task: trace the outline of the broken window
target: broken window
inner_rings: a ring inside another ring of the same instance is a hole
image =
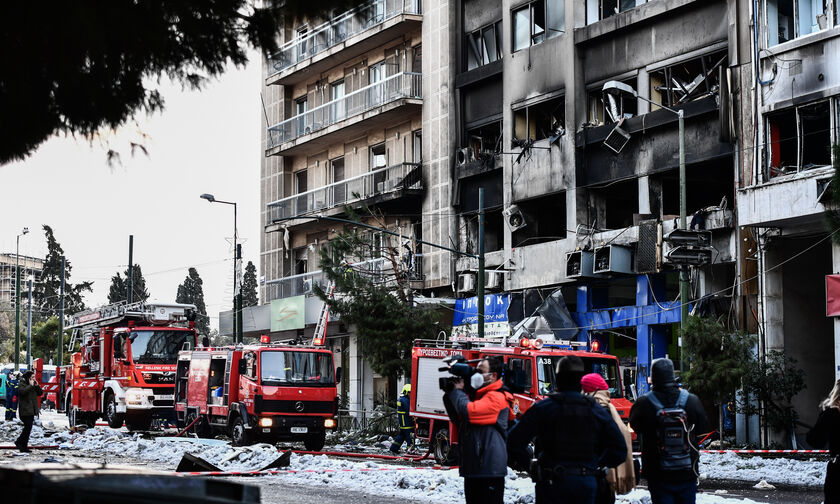
[[[501,21],[497,22],[471,33],[466,36],[467,66],[467,70],[471,70],[480,66],[488,64],[502,58],[502,45],[501,40],[502,32]]]
[[[769,47],[812,33],[829,28],[830,0],[765,0],[765,6],[767,29],[767,41]]]
[[[504,219],[500,207],[492,210],[485,210],[484,246],[487,253],[504,249]],[[468,253],[476,253],[478,249],[477,245],[478,241],[478,216],[474,214],[465,216],[466,237],[467,239],[466,248]]]
[[[488,154],[496,154],[501,152],[502,126],[500,121],[496,121],[489,124],[473,128],[466,131],[466,137],[467,146],[472,148],[475,155]]]
[[[605,121],[610,123],[615,122],[623,118],[628,118],[634,116],[638,113],[637,99],[629,94],[604,93],[601,86],[589,91],[588,100],[588,123],[595,125],[600,125],[605,124]],[[635,89],[636,85],[636,78],[634,77],[621,82]]]
[[[670,107],[676,107],[688,102],[719,93],[719,66],[726,65],[727,53],[723,50],[668,66],[650,73],[650,89],[651,111],[659,109],[658,103]]]
[[[634,8],[648,1],[649,0],[586,0],[586,23],[590,24],[617,14]]]
[[[620,229],[633,225],[633,215],[638,212],[639,197],[638,180],[634,178],[624,181],[612,182],[603,187],[590,189],[589,198],[590,221],[595,221],[595,227],[601,229]]]
[[[513,231],[512,238],[513,248],[562,239],[566,237],[566,192],[561,192],[515,203],[523,218],[524,226]]]
[[[564,0],[538,0],[512,12],[513,28],[513,52],[517,51],[542,42],[546,39],[559,35],[565,31]]]
[[[768,144],[767,142],[768,174],[770,178],[831,164],[831,151],[830,108],[828,100],[784,110],[767,116]]]
[[[514,110],[514,138],[524,140],[538,140],[548,138],[555,140],[561,136],[565,130],[565,97],[558,97],[533,105]]]

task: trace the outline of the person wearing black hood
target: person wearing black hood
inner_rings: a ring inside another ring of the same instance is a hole
[[[696,500],[699,456],[698,434],[708,431],[708,422],[702,404],[697,396],[679,388],[675,380],[673,362],[668,358],[659,358],[652,363],[650,381],[652,390],[638,399],[630,410],[630,426],[640,438],[642,455],[642,475],[647,481],[653,504],[694,504]],[[690,445],[686,448],[683,440],[687,440]],[[666,416],[658,413],[670,411]]]
[[[528,470],[536,484],[535,495],[537,504],[559,502],[581,504],[594,504],[596,496],[598,467],[616,467],[625,461],[627,450],[624,438],[607,410],[590,397],[581,394],[581,379],[585,373],[583,361],[578,356],[566,356],[559,360],[556,374],[557,392],[531,406],[509,433],[508,442],[508,460],[511,467],[517,470]],[[528,445],[535,440],[535,448],[533,455]],[[537,461],[532,464],[534,455]]]

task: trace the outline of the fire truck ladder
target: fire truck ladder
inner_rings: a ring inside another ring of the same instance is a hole
[[[229,388],[231,368],[232,357],[232,352],[228,352],[228,356],[226,361],[225,368],[223,391],[223,404],[228,406],[229,396]]]
[[[321,345],[325,343],[327,327],[329,320],[329,303],[324,302],[320,313],[317,325],[313,334],[313,345]],[[330,282],[327,286],[326,292],[328,299],[333,299],[335,288],[335,282]],[[319,339],[321,343],[317,343]]]

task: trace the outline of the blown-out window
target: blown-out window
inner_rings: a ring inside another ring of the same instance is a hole
[[[502,43],[501,34],[502,32],[501,21],[499,21],[466,35],[466,58],[467,70],[471,70],[478,67],[488,64],[502,58]]]
[[[565,103],[563,96],[514,110],[514,138],[522,140],[539,140],[560,135],[564,128],[565,118]]]
[[[538,0],[512,12],[513,35],[512,46],[514,52],[542,42],[546,39],[559,35],[565,31],[564,0]]]
[[[768,46],[772,46],[831,27],[831,18],[832,0],[765,0],[766,34]]]
[[[767,115],[767,158],[768,174],[770,178],[830,165],[832,138],[830,120],[830,101],[821,101],[787,109]]]

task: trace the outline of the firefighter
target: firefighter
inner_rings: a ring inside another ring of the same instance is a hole
[[[403,443],[406,442],[408,450],[412,451],[414,448],[413,434],[414,426],[413,418],[409,415],[410,405],[410,401],[409,397],[411,390],[411,384],[406,384],[402,389],[401,395],[398,399],[397,412],[399,420],[399,433],[390,447],[390,451],[394,453],[399,453]]]
[[[18,374],[11,372],[7,374],[6,385],[6,407],[5,420],[9,421],[14,420],[17,415],[17,409],[18,395],[17,391],[18,383]]]
[[[44,393],[35,379],[31,370],[27,370],[22,376],[21,380],[18,386],[19,407],[18,409],[20,418],[24,425],[21,433],[19,437],[15,442],[15,446],[22,452],[29,452],[28,443],[34,419],[39,413],[38,397]]]
[[[508,450],[511,467],[518,470],[528,470],[536,485],[535,491],[536,503],[562,502],[580,504],[595,504],[599,467],[616,467],[626,460],[627,450],[624,438],[607,410],[590,397],[581,394],[581,379],[584,374],[584,363],[578,356],[565,356],[558,363],[556,376],[558,392],[533,405],[510,431],[508,439]],[[534,439],[537,452],[532,454],[529,445]]]

